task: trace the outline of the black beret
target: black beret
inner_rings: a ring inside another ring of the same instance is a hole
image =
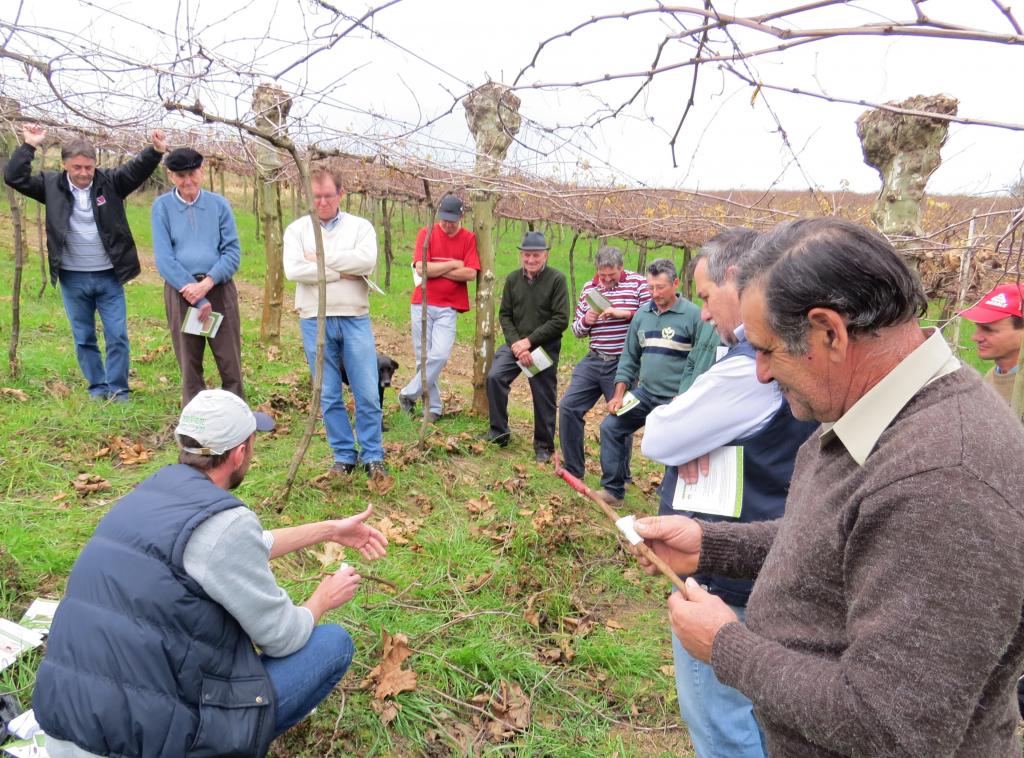
[[[176,149],[167,154],[164,161],[166,168],[171,171],[178,172],[190,171],[198,168],[202,165],[203,157],[200,153],[193,149],[185,147]]]

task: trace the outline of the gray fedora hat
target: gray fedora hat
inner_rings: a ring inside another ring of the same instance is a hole
[[[525,234],[521,243],[519,249],[525,251],[547,251],[549,247],[542,232],[538,231],[530,231]]]

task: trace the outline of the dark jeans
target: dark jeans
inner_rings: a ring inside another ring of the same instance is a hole
[[[93,272],[61,270],[58,274],[62,299],[69,320],[75,344],[76,356],[81,370],[89,385],[88,390],[91,396],[99,398],[114,397],[128,398],[129,344],[127,331],[125,294],[112,269]],[[106,366],[98,346],[96,328],[96,315],[98,311],[103,327],[106,356]]]
[[[273,685],[277,697],[275,739],[301,720],[327,696],[344,675],[352,660],[354,649],[353,643],[346,630],[334,623],[315,626],[308,641],[301,649],[286,657],[276,658],[261,656],[264,667]]]
[[[579,479],[585,474],[584,458],[584,416],[602,396],[607,402],[614,395],[615,377],[618,364],[618,359],[604,360],[590,352],[575,366],[569,386],[559,402],[559,436],[564,468]],[[627,479],[632,443],[632,436],[626,442],[626,455]]]
[[[671,401],[672,397],[659,397],[650,394],[638,386],[631,391],[640,401],[633,409],[621,416],[608,415],[601,424],[600,457],[602,472],[601,486],[618,499],[624,498],[625,482],[628,470],[627,443],[633,433],[644,426],[648,414],[655,408]]]
[[[181,328],[190,305],[180,293],[165,282],[164,296],[165,306],[172,343],[182,376],[182,388],[183,406],[202,390],[206,389],[203,368],[204,351],[208,342],[219,372],[222,388],[244,398],[241,363],[240,320],[236,288],[233,281],[229,280],[222,284],[214,286],[207,295],[214,311],[223,314],[223,320],[215,337],[210,339],[196,335],[182,333]]]
[[[529,379],[534,408],[534,447],[536,451],[554,452],[554,442],[556,415],[557,373],[559,353],[546,348],[553,362],[552,366]],[[486,379],[491,433],[500,434],[509,434],[507,406],[511,383],[523,373],[506,343],[496,351],[491,369]]]

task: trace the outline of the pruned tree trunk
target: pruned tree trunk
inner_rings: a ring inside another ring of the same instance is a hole
[[[495,259],[493,242],[494,224],[494,211],[498,198],[497,193],[484,189],[474,189],[470,194],[473,201],[473,230],[476,235],[481,268],[477,276],[476,299],[476,330],[474,338],[473,379],[473,410],[481,415],[487,413],[486,376],[493,362],[494,348],[494,309]],[[463,99],[467,123],[476,143],[475,173],[483,177],[496,177],[510,145],[521,124],[519,113],[520,99],[507,87],[491,81],[475,89]]]
[[[857,130],[862,146],[865,163],[875,168],[882,178],[882,186],[873,210],[872,219],[878,228],[887,235],[921,236],[922,201],[927,181],[941,163],[940,151],[947,138],[948,121],[901,114],[874,108],[857,119]],[[955,116],[958,105],[957,99],[944,95],[916,96],[899,103],[887,103],[902,108]]]
[[[394,209],[394,204],[389,208],[386,198],[381,198],[381,222],[383,227],[385,270],[385,275],[384,286],[385,290],[390,290],[393,258],[392,226],[391,219]]]
[[[284,295],[283,246],[283,231],[280,178],[283,163],[280,151],[260,140],[256,149],[256,178],[260,193],[260,217],[262,222],[266,268],[264,279],[264,293],[261,320],[260,341],[264,344],[279,344]],[[252,106],[259,127],[273,133],[282,135],[287,134],[286,121],[292,101],[285,91],[273,85],[261,84],[254,91]]]
[[[568,254],[569,269],[571,290],[572,297],[578,296],[578,291],[576,287],[575,272],[575,248],[580,236],[580,232],[576,231],[571,242]]]
[[[18,348],[20,337],[20,299],[25,247],[25,234],[23,218],[23,201],[20,195],[9,187],[5,187],[12,217],[14,249],[14,273],[12,287],[11,330],[8,354],[8,364],[10,376],[18,376]]]

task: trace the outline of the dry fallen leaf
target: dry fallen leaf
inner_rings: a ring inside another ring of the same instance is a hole
[[[367,483],[368,489],[376,494],[381,495],[387,494],[395,486],[395,479],[391,476],[387,474],[379,474],[368,478]]]
[[[65,383],[57,378],[46,382],[45,385],[47,392],[52,396],[59,399],[67,398],[72,392],[71,388]]]
[[[395,719],[401,709],[401,705],[392,700],[383,701],[375,700],[371,700],[370,705],[371,709],[375,711],[378,715],[381,723],[385,725],[389,723]]]
[[[408,638],[404,633],[398,633],[393,636],[383,629],[383,652],[381,661],[367,676],[363,683],[364,687],[374,685],[374,698],[379,700],[408,691],[414,691],[417,685],[415,672],[410,669],[401,669],[402,664],[413,652],[408,646]]]
[[[487,725],[488,738],[494,741],[501,741],[512,737],[516,734],[526,730],[530,724],[531,700],[524,693],[521,687],[515,683],[510,683],[503,680],[500,684],[497,692],[491,696],[489,703],[492,718]]]
[[[675,669],[674,665],[664,665],[658,668],[662,673],[669,677],[675,677]]]
[[[5,396],[13,398],[21,402],[26,402],[28,399],[28,395],[22,390],[14,388],[2,387],[0,390],[0,396]]]
[[[610,631],[615,630],[624,630],[626,627],[619,622],[613,619],[609,619],[604,622],[606,629]]]
[[[71,484],[81,497],[85,497],[91,493],[106,490],[110,488],[109,482],[95,474],[82,473],[75,477]]]
[[[146,352],[137,358],[133,358],[134,362],[146,364],[153,362],[158,356],[167,352],[170,348],[170,346],[166,344],[162,344]]]
[[[468,511],[473,514],[484,514],[494,509],[494,505],[486,493],[479,498],[473,498],[469,499],[466,506]]]
[[[332,569],[340,565],[344,556],[344,547],[334,542],[324,542],[321,550],[310,550],[311,554],[321,563],[325,570]]]

